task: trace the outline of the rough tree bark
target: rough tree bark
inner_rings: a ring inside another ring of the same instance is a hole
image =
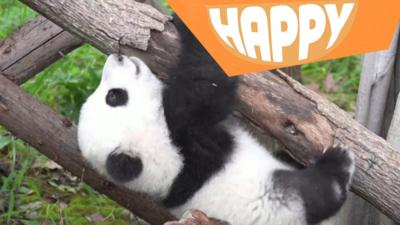
[[[365,198],[395,220],[400,222],[400,194],[398,188],[400,184],[400,154],[393,149],[388,143],[368,130],[352,119],[335,105],[283,74],[276,75],[268,72],[263,73],[251,74],[240,78],[238,110],[255,125],[267,130],[284,144],[295,158],[306,164],[315,160],[320,154],[321,150],[333,144],[340,144],[354,150],[358,159],[357,166],[357,171],[354,179],[353,190],[361,196]],[[117,52],[119,48],[118,41],[121,37],[127,38],[125,34],[114,33],[112,18],[124,21],[130,21],[126,14],[110,10],[103,11],[104,4],[114,5],[119,4],[122,11],[127,1],[111,4],[106,1],[102,1],[103,5],[92,0],[90,6],[83,0],[77,0],[62,4],[57,1],[47,0],[22,0],[63,27],[98,47],[106,53]],[[175,64],[179,50],[179,37],[172,23],[166,23],[164,32],[153,32],[146,52],[135,50],[132,46],[124,45],[120,49],[127,54],[135,54],[141,56],[157,74],[166,79],[165,68]],[[104,23],[100,29],[87,23],[88,19],[95,19]],[[114,38],[93,38],[102,33],[102,37],[111,36]],[[15,118],[1,119],[0,122],[4,123]],[[16,127],[14,132],[20,132],[21,127]],[[129,24],[124,28],[129,31]],[[111,19],[104,20],[105,15]],[[93,11],[98,13],[93,15]],[[76,18],[76,13],[80,14]],[[132,45],[138,46],[138,43]]]
[[[51,14],[58,15],[57,18],[52,18],[54,23],[61,24],[65,21],[69,21],[72,33],[83,30],[85,34],[89,34],[91,36],[85,36],[84,40],[88,40],[91,43],[105,43],[104,48],[109,48],[118,49],[120,45],[128,45],[143,50],[147,50],[148,42],[151,36],[150,32],[152,29],[160,31],[164,30],[164,23],[170,18],[149,5],[130,0],[112,1],[114,0],[92,1],[68,1],[48,0],[46,1],[35,1],[25,2],[34,8],[40,8],[43,15]],[[90,11],[76,10],[84,7]],[[115,17],[108,17],[105,19],[104,15],[115,15]]]
[[[2,42],[0,44],[0,72],[9,79],[18,84],[21,84],[60,58],[65,54],[80,46],[82,42],[80,38],[72,35],[45,18],[40,16],[35,19],[24,26],[17,32]]]
[[[53,0],[22,0],[22,1],[48,18],[61,27],[84,40],[107,54],[121,52],[127,55],[137,55],[147,62],[154,71],[159,72],[161,77],[167,76],[164,72],[176,59],[180,48],[179,37],[173,24],[164,22],[170,17],[156,11],[148,5],[128,0],[122,0],[117,2],[109,0],[101,1],[93,1],[77,0],[65,2]],[[130,43],[137,39],[141,39],[136,43],[130,45]],[[137,25],[139,21],[144,25]],[[134,46],[139,46],[139,50]],[[145,52],[141,50],[147,48]],[[154,29],[153,33],[150,29]]]

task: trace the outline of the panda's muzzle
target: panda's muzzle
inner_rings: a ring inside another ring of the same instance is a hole
[[[111,177],[113,179],[117,182],[123,183],[128,182],[138,177],[142,171],[143,170],[143,166],[142,161],[141,159],[137,157],[133,157],[123,153],[115,152],[113,152],[108,155],[106,162],[106,169],[108,173]]]

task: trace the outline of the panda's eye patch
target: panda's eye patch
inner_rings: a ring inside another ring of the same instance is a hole
[[[113,89],[109,90],[106,96],[106,102],[108,105],[113,107],[122,106],[126,105],[128,101],[128,95],[126,91],[122,89],[116,88],[117,89]]]

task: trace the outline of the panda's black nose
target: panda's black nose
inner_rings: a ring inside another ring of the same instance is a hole
[[[142,161],[140,158],[136,157],[132,157],[126,154],[122,153],[111,153],[108,157],[106,161],[106,169],[108,173],[115,181],[123,183],[126,182],[130,181],[138,177],[142,171],[143,170],[143,166]]]
[[[124,59],[123,55],[119,54],[117,56],[118,61],[123,64]]]

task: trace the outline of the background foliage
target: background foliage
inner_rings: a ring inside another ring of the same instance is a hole
[[[21,141],[16,139],[4,129],[0,127],[0,224],[22,224],[27,225],[50,224],[71,224],[75,225],[92,224],[135,224],[139,223],[133,216],[106,197],[97,193],[54,163],[38,153],[37,151]],[[23,85],[23,89],[55,110],[72,119],[77,121],[80,107],[87,97],[98,85],[105,56],[91,46],[85,45],[66,56],[39,74],[33,79]],[[312,89],[323,94],[346,110],[351,111],[355,110],[354,104],[357,92],[360,69],[360,56],[304,65],[302,68],[303,80]],[[0,41],[5,38],[28,21],[36,16],[37,14],[16,0],[0,0]]]

